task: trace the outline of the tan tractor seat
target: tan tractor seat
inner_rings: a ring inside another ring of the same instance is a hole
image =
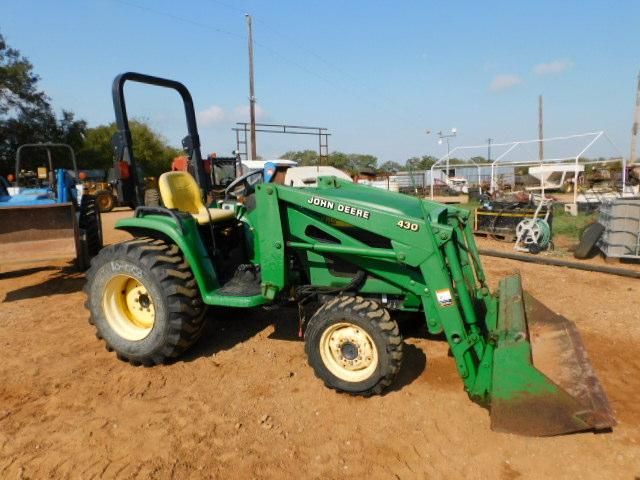
[[[199,225],[203,225],[211,222],[215,223],[233,218],[234,214],[233,210],[226,210],[215,208],[207,208],[203,203],[200,194],[200,190],[197,183],[190,173],[182,171],[173,171],[164,173],[159,178],[159,187],[163,203],[168,208],[174,208],[192,215]]]

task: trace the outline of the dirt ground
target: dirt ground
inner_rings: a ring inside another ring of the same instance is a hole
[[[0,270],[0,479],[77,478],[341,478],[559,478],[604,478],[637,479],[640,475],[640,362],[637,348],[640,340],[640,281],[632,279],[486,257],[483,262],[493,284],[517,268],[522,272],[525,288],[557,312],[575,321],[620,424],[609,433],[585,433],[549,438],[527,438],[490,431],[488,412],[467,398],[444,340],[426,337],[419,328],[405,329],[405,361],[396,387],[382,396],[365,399],[338,394],[324,387],[307,365],[302,342],[297,338],[294,309],[237,311],[209,310],[207,332],[191,352],[172,365],[144,368],[122,363],[97,340],[83,305],[83,275],[71,271],[65,263],[20,265]],[[104,215],[105,232],[108,242],[127,238],[111,228],[116,218],[129,215],[129,210]],[[481,239],[482,246],[495,246]]]

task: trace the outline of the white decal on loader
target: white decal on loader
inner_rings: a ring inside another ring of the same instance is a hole
[[[419,231],[419,224],[405,220],[400,220],[395,224],[401,228],[415,232]]]
[[[445,307],[453,305],[453,301],[451,293],[449,289],[444,289],[435,291],[437,300],[441,307]]]
[[[338,203],[337,206],[334,202],[324,199],[317,197],[313,196],[308,199],[308,203],[312,205],[321,207],[333,210],[353,216],[365,219],[370,219],[370,211],[344,204]]]
[[[308,203],[317,206],[324,207],[322,208],[334,209],[334,203],[328,200],[315,197],[313,197],[313,196],[309,198]]]

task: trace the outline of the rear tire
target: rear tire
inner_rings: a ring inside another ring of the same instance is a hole
[[[391,319],[387,310],[374,301],[366,300],[361,297],[340,296],[319,308],[311,319],[305,332],[305,348],[309,364],[314,370],[317,377],[324,381],[327,387],[354,395],[369,396],[380,393],[393,382],[401,366],[403,351],[403,340],[396,322]]]
[[[116,352],[118,358],[136,365],[149,366],[167,362],[179,356],[198,340],[203,329],[205,307],[200,296],[196,282],[178,247],[158,239],[139,238],[106,247],[93,261],[87,275],[85,290],[88,298],[85,305],[90,311],[90,323],[96,327],[98,338],[104,339],[107,350]]]
[[[96,197],[91,195],[83,195],[81,199],[79,221],[79,228],[84,231],[86,244],[86,250],[89,258],[95,257],[103,246],[103,241],[101,220],[101,216],[97,204]]]
[[[104,190],[100,190],[95,193],[96,201],[100,213],[107,213],[113,210],[115,204],[115,200],[111,192]]]

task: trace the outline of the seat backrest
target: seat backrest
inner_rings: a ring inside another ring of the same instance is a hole
[[[197,214],[205,208],[200,195],[200,190],[195,180],[190,173],[182,171],[173,171],[164,173],[159,178],[159,185],[162,201],[167,208],[175,208],[181,211],[193,214]]]

